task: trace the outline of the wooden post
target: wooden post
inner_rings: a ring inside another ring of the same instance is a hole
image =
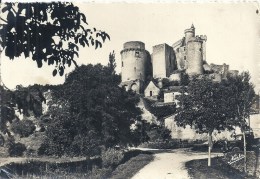
[[[212,132],[209,132],[208,135],[208,167],[212,166],[211,165],[211,155],[212,141]]]
[[[244,172],[248,171],[247,170],[247,166],[246,161],[247,163],[246,152],[246,143],[245,132],[243,129],[243,137],[244,151]]]

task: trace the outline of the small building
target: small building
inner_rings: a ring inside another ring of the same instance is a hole
[[[181,95],[181,87],[179,86],[172,86],[172,87],[165,89],[163,89],[164,93],[164,103],[172,103],[174,102],[177,106],[178,108],[179,106],[180,100],[179,102],[178,97],[179,96]]]
[[[145,97],[147,97],[157,99],[158,96],[160,92],[160,88],[157,86],[155,82],[151,80],[145,89],[144,93]]]
[[[171,74],[169,78],[170,81],[174,81],[179,82],[181,81],[181,73],[180,72],[176,72],[176,73]]]

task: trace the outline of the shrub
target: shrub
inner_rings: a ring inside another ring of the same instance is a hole
[[[132,158],[133,158],[141,154],[146,154],[150,155],[153,153],[149,151],[134,150],[129,150],[125,152],[124,155],[124,156],[121,162],[119,163],[122,164],[123,164],[128,161]]]
[[[20,135],[20,137],[27,137],[33,133],[36,128],[34,124],[31,120],[23,120],[19,121],[13,122],[12,127],[11,127],[13,132],[16,134]]]
[[[18,156],[22,156],[24,151],[26,150],[26,148],[24,144],[17,142],[19,143],[10,142],[8,145],[8,152],[10,156],[14,157]]]
[[[103,167],[110,167],[114,168],[119,165],[124,156],[123,152],[122,151],[111,148],[106,149],[108,150],[102,151],[102,154],[101,155]]]
[[[48,142],[47,140],[43,142],[38,149],[37,153],[39,154],[37,155],[43,156],[41,155],[52,156],[59,156],[59,157],[63,155],[64,153],[64,152],[60,147],[60,145],[56,143],[56,144],[52,142]]]
[[[5,140],[3,136],[3,135],[0,134],[0,147],[4,146],[5,142]]]
[[[93,167],[92,172],[91,170],[89,178],[94,179],[105,179],[110,177],[112,173],[112,171],[111,167],[105,168],[103,168]]]
[[[139,146],[142,147],[146,148],[159,149],[173,149],[180,148],[181,146],[179,142],[171,140],[167,141],[163,141],[157,140],[158,141],[144,143],[141,145]]]

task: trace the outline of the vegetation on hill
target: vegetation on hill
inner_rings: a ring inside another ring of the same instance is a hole
[[[140,99],[138,95],[131,91],[127,92],[119,86],[120,80],[120,76],[115,73],[115,53],[109,54],[109,62],[106,67],[100,64],[94,65],[83,65],[77,68],[67,76],[64,84],[55,86],[43,86],[37,85],[26,87],[18,86],[16,91],[11,91],[1,86],[1,95],[3,98],[1,105],[1,124],[1,135],[8,133],[14,144],[15,143],[12,132],[20,137],[27,137],[35,133],[35,123],[43,129],[39,131],[47,138],[42,143],[38,151],[39,155],[55,155],[60,156],[64,155],[71,156],[87,156],[100,155],[102,150],[117,146],[123,147],[131,145],[136,145],[148,140],[145,127],[146,123],[141,120],[141,110],[136,106]],[[48,103],[49,108],[47,114],[42,115],[42,103],[46,103],[46,99],[43,96],[43,92],[50,90],[52,98]],[[23,114],[23,120],[19,119],[15,110]]]
[[[137,105],[139,98],[136,94],[130,91],[128,92],[118,86],[120,82],[120,77],[111,70],[111,66],[103,66],[99,64],[97,65],[83,65],[78,68],[68,75],[64,84],[55,89],[49,114],[49,121],[46,128],[46,134],[48,138],[41,147],[39,153],[49,155],[86,155],[88,156],[100,154],[102,148],[107,148],[117,146],[137,145],[144,139],[146,135],[139,124],[141,121],[141,112]]]

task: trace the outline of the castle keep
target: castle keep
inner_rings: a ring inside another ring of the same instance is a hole
[[[172,46],[176,55],[177,67],[181,70],[186,70],[186,74],[192,75],[203,74],[203,61],[206,61],[206,42],[207,38],[205,35],[195,36],[195,28],[192,24],[191,28],[187,29],[184,31],[185,37],[184,37],[173,44]]]
[[[124,86],[127,90],[131,89],[136,92],[141,94],[148,76],[150,72],[151,65],[151,61],[149,52],[145,50],[145,45],[143,42],[135,41],[130,41],[132,42],[127,42],[124,44],[124,48],[121,52],[121,66],[122,82],[122,86]]]
[[[236,75],[237,71],[230,71],[228,65],[224,64],[223,65],[207,64],[206,59],[206,45],[207,37],[204,35],[196,35],[193,23],[190,28],[184,30],[184,37],[176,42],[171,46],[165,43],[153,46],[151,55],[145,48],[145,43],[138,41],[132,41],[124,43],[123,49],[121,52],[121,73],[122,77],[121,86],[124,86],[126,90],[132,90],[138,93],[144,94],[147,97],[157,97],[161,90],[166,98],[164,101],[174,101],[174,92],[178,92],[172,87],[177,85],[165,86],[165,80],[173,84],[179,84],[183,74],[186,74],[190,77],[196,75],[205,75],[215,81],[221,81],[229,73]]]

